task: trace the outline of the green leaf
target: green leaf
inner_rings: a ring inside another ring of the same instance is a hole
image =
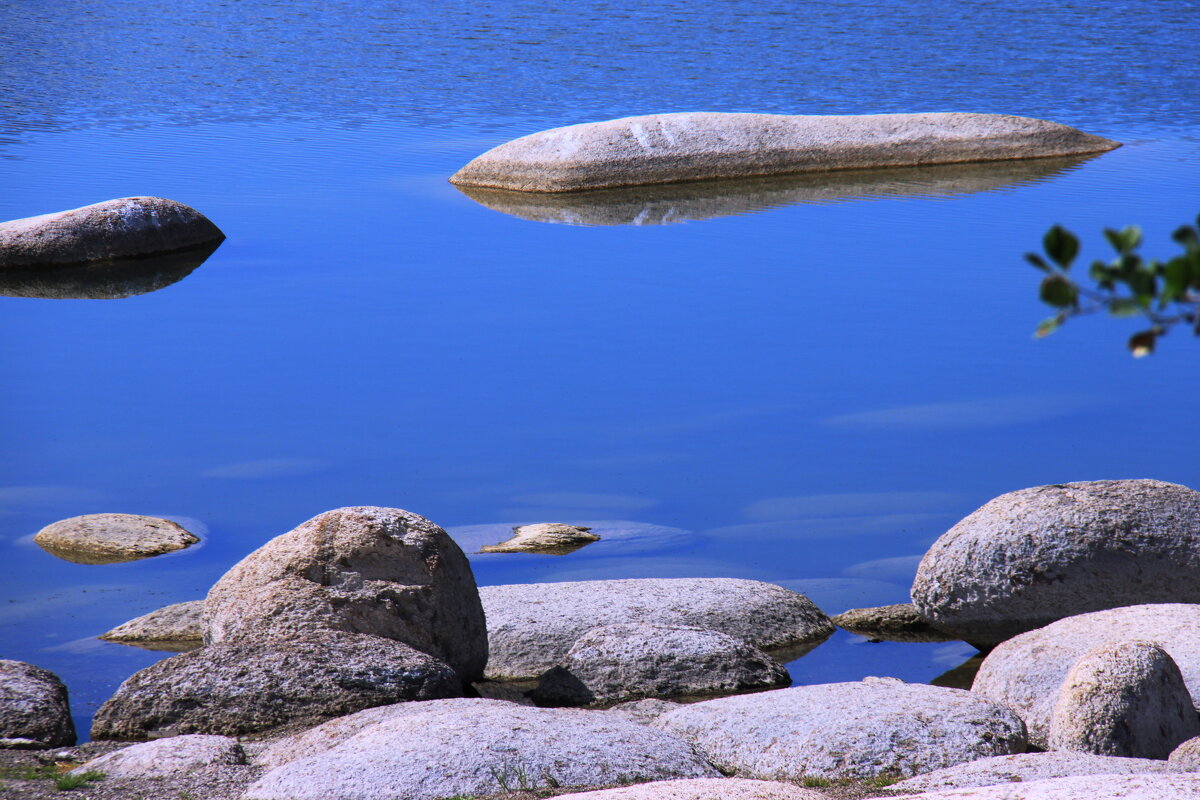
[[[1164,283],[1161,298],[1161,307],[1183,296],[1191,279],[1191,265],[1186,257],[1180,256],[1174,258],[1167,262],[1164,268]]]
[[[1079,239],[1069,231],[1058,225],[1054,225],[1045,235],[1043,239],[1043,246],[1050,258],[1064,270],[1069,269],[1071,263],[1079,252]]]
[[[1158,333],[1155,329],[1135,333],[1128,341],[1128,347],[1134,357],[1143,357],[1153,353]]]
[[[1184,245],[1193,245],[1200,244],[1200,238],[1196,229],[1186,225],[1180,227],[1172,234],[1172,238],[1177,242]]]
[[[1049,305],[1059,308],[1072,308],[1077,305],[1078,293],[1078,288],[1074,283],[1064,276],[1059,274],[1052,274],[1043,279],[1039,292],[1041,300]]]
[[[1043,271],[1048,273],[1052,271],[1052,268],[1038,254],[1030,252],[1025,254],[1025,258],[1030,264]]]
[[[1142,240],[1142,233],[1140,228],[1136,226],[1128,226],[1120,231],[1110,228],[1106,228],[1103,233],[1111,245],[1118,253],[1125,254],[1129,253],[1138,247]]]
[[[1094,281],[1102,288],[1110,291],[1114,286],[1114,279],[1116,275],[1116,271],[1101,261],[1092,261],[1089,272],[1090,278]]]
[[[1042,338],[1051,334],[1057,330],[1062,325],[1062,318],[1055,316],[1042,320],[1038,325],[1035,331],[1035,338]]]

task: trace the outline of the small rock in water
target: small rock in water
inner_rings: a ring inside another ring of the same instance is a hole
[[[290,723],[317,722],[378,705],[461,695],[461,679],[447,664],[400,642],[370,635],[318,630],[295,641],[223,642],[164,659],[132,675],[96,713],[91,733],[94,739],[139,739],[187,734],[241,735],[269,730]]]
[[[790,676],[784,667],[757,647],[727,634],[695,627],[628,623],[596,627],[586,632],[574,643],[560,664],[543,674],[532,698],[541,705],[579,705],[611,702],[645,697],[654,698],[721,694],[783,687],[790,683]]]
[[[1104,152],[1119,147],[1119,143],[1052,122],[1028,118],[993,114],[936,113],[824,116],[694,112],[638,116],[557,128],[531,134],[498,146],[472,160],[449,179],[455,185],[534,192],[562,192],[721,178],[739,178],[837,170],[1007,160]]]
[[[102,640],[154,650],[164,650],[181,652],[196,649],[202,645],[201,613],[203,600],[195,600],[166,606],[122,624],[98,637]]]
[[[156,777],[188,772],[197,768],[215,765],[246,765],[246,756],[237,740],[223,736],[203,735],[180,735],[138,744],[92,759],[71,772],[77,775],[95,771],[114,779]]]
[[[482,547],[479,552],[488,553],[511,553],[522,552],[561,555],[569,554],[593,542],[598,541],[601,537],[590,532],[591,528],[560,523],[541,523],[514,527],[513,537],[501,543]]]
[[[1114,644],[1102,644],[1086,652],[1067,674],[1052,712],[1047,736],[1050,749],[1137,758],[1164,759],[1182,742],[1200,734],[1200,723],[1190,694],[1177,665],[1160,646],[1147,641],[1127,641]]]
[[[76,733],[69,711],[67,688],[58,677],[45,669],[24,662],[12,660],[0,660],[0,743],[0,747],[17,748],[47,748],[74,745]]]
[[[954,641],[957,637],[934,628],[910,603],[849,610],[832,618],[833,623],[852,633],[876,640],[903,642],[935,642]]]
[[[46,552],[73,563],[96,565],[125,562],[147,558],[183,549],[200,540],[176,522],[160,518],[127,514],[105,513],[79,516],[56,522],[44,528],[35,535],[34,541]]]
[[[1200,602],[1200,493],[1183,486],[1154,480],[1109,480],[1040,486],[1009,493],[993,499],[956,524],[934,543],[921,561],[910,595],[919,613],[937,627],[978,646],[989,646],[1062,618],[1104,609],[1151,603]]]
[[[75,209],[0,223],[0,271],[33,266],[67,265],[174,251],[222,241],[225,235],[209,220],[193,208],[169,199],[142,196],[115,199]]]
[[[1100,611],[1066,618],[1039,629],[1022,634],[1000,644],[985,657],[972,687],[972,692],[1010,707],[1022,716],[1028,728],[1030,743],[1046,749],[1051,716],[1068,671],[1093,647],[1133,640],[1152,641],[1169,654],[1178,666],[1195,702],[1200,693],[1200,604],[1148,604]]]

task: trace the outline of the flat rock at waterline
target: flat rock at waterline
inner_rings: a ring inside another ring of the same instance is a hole
[[[201,615],[203,600],[195,600],[169,605],[124,623],[99,636],[102,640],[141,647],[146,649],[184,651],[198,648],[202,643]]]
[[[578,638],[588,630],[603,625],[639,622],[648,624],[693,626],[723,632],[765,649],[823,640],[835,629],[826,615],[804,596],[778,586],[749,580],[720,578],[689,579],[633,579],[491,586],[479,589],[486,615],[490,653],[486,677],[502,681],[535,678],[561,661]]]
[[[951,641],[957,638],[934,627],[920,614],[912,604],[894,604],[888,606],[852,609],[831,618],[834,624],[850,632],[870,639],[903,642],[936,642]]]
[[[642,697],[670,697],[727,693],[785,687],[791,682],[786,668],[754,645],[724,633],[695,627],[625,623],[592,628],[577,639],[561,662],[542,676],[532,696],[536,702],[554,705],[583,705],[595,702],[610,702]]]
[[[827,800],[827,795],[787,783],[735,778],[700,778],[659,781],[618,788],[589,791],[571,795],[571,800]]]
[[[992,500],[960,521],[934,543],[922,560],[912,587],[912,602],[930,623],[976,645],[991,645],[1062,618],[1102,609],[1149,603],[1200,602],[1200,493],[1179,485],[1153,480],[1109,480],[1040,486],[1009,493]]]
[[[916,776],[890,786],[890,790],[902,792],[924,792],[948,789],[1006,784],[1072,776],[1120,774],[1175,773],[1187,772],[1183,767],[1156,760],[1140,758],[1121,758],[1074,752],[1035,752],[980,759]]]
[[[568,554],[600,539],[599,535],[591,533],[591,528],[560,523],[540,523],[513,527],[513,536],[504,542],[479,548],[482,553],[512,553],[516,552],[561,555]]]
[[[198,768],[216,765],[236,766],[246,764],[246,756],[237,740],[229,737],[208,735],[181,735],[137,744],[90,760],[72,771],[75,775],[92,771],[101,772],[108,778],[133,778],[162,776],[188,772]]]
[[[1007,784],[942,790],[926,793],[895,796],[895,800],[1200,800],[1200,776],[1187,774],[1142,774],[1138,775],[1085,775]]]
[[[384,709],[372,709],[372,723],[345,737],[346,728],[326,739],[327,749],[309,748],[309,754],[272,769],[245,792],[243,800],[377,800],[386,796],[414,800],[495,794],[508,789],[605,786],[620,783],[684,778],[719,777],[719,773],[686,743],[669,734],[609,715],[583,710],[533,708],[495,700],[475,699],[408,704],[389,716]]]
[[[488,654],[487,630],[472,570],[465,555],[443,529],[424,517],[397,508],[351,507],[326,512],[273,539],[232,567],[210,590],[204,602],[203,619],[205,642],[289,640],[306,637],[311,631],[334,630],[375,635],[402,642],[445,661],[467,682],[481,677]]]
[[[1039,629],[1022,634],[1000,644],[986,656],[973,683],[972,692],[1013,708],[1025,720],[1031,744],[1045,749],[1052,712],[1067,674],[1080,658],[1093,647],[1130,640],[1143,640],[1157,643],[1177,663],[1195,704],[1200,688],[1200,604],[1148,604],[1088,613],[1063,619]]]
[[[684,706],[662,715],[651,724],[689,740],[722,771],[747,777],[774,780],[865,778],[881,775],[908,776],[990,756],[1022,752],[1026,745],[1024,725],[1012,710],[964,691],[903,682],[888,678],[868,678],[861,682],[811,685],[712,700]]]
[[[1123,642],[1101,644],[1085,653],[1071,668],[1064,681],[1052,712],[1048,733],[1048,743],[1051,750],[1077,751],[1112,756],[1164,759],[1181,743],[1200,734],[1200,722],[1190,694],[1177,665],[1163,649],[1150,642],[1131,640]]]
[[[223,233],[201,213],[190,207],[168,199],[141,196],[115,199],[75,209],[0,223],[0,270],[33,266],[65,265],[118,258],[162,253],[219,242],[225,238]]]
[[[45,527],[34,536],[34,542],[47,552],[65,560],[82,564],[98,564],[119,563],[147,558],[183,549],[200,540],[176,522],[159,518],[128,514],[104,513],[86,515],[65,519]]]
[[[461,695],[461,679],[447,664],[400,642],[375,636],[321,630],[294,641],[273,641],[263,645],[249,642],[223,642],[164,659],[132,675],[100,708],[93,719],[92,736],[96,739],[138,739],[184,734],[212,734],[234,736],[263,731],[296,722],[317,722],[378,705]]]
[[[697,112],[637,116],[562,127],[531,134],[498,146],[472,160],[449,179],[455,185],[535,192],[561,192],[720,178],[738,178],[822,171],[1005,160],[1098,153],[1117,148],[1119,143],[1052,122],[1005,115],[958,113],[930,113],[830,116]]]
[[[16,660],[0,660],[0,747],[55,747],[75,744],[76,733],[69,711],[67,688],[56,675],[37,666]]]

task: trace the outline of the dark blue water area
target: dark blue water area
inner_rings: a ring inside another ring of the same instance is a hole
[[[1182,330],[1165,337],[1154,357],[1132,360],[1123,346],[1138,321],[1083,318],[1038,341],[1037,273],[1020,258],[1057,221],[1084,236],[1083,260],[1105,256],[1101,227],[1142,224],[1149,256],[1171,252],[1170,231],[1200,213],[1199,3],[1149,1],[1087,4],[866,2],[670,4],[636,8],[619,4],[141,3],[7,4],[0,27],[0,220],[136,194],[167,196],[201,209],[229,238],[193,273],[152,293],[111,300],[0,297],[0,656],[39,663],[65,677],[81,729],[124,677],[165,655],[96,641],[96,634],[164,604],[197,598],[240,557],[318,512],[345,505],[394,505],[429,516],[473,552],[520,522],[591,523],[604,539],[568,556],[472,555],[480,584],[632,577],[730,576],[772,581],[805,592],[827,611],[904,601],[920,555],[946,528],[994,495],[1040,483],[1147,476],[1200,487],[1194,341]],[[635,113],[692,109],[819,113],[960,110],[1043,116],[1126,142],[1119,150],[1081,161],[860,175],[679,195],[613,212],[585,203],[543,215],[562,220],[680,224],[558,225],[471,200],[445,178],[487,147],[545,127]],[[46,523],[106,510],[176,517],[204,539],[200,547],[143,562],[101,566],[70,565],[28,541]],[[879,644],[842,633],[790,665],[794,680],[806,684],[884,674],[926,682],[970,656],[966,644]]]

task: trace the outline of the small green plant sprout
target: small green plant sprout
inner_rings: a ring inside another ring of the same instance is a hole
[[[808,788],[825,788],[833,786],[833,781],[826,778],[815,776],[806,776],[801,779],[801,786]]]
[[[77,774],[71,773],[66,773],[59,776],[55,780],[56,788],[61,791],[66,791],[80,788],[93,781],[103,780],[105,774],[92,770],[86,772]]]
[[[1183,225],[1171,237],[1183,248],[1183,252],[1165,261],[1146,260],[1137,252],[1142,243],[1142,230],[1136,226],[1105,230],[1104,235],[1117,254],[1111,262],[1093,261],[1088,276],[1095,286],[1084,286],[1070,275],[1070,268],[1080,249],[1079,239],[1063,227],[1055,225],[1043,237],[1043,246],[1047,259],[1036,253],[1026,253],[1026,260],[1045,274],[1039,288],[1040,300],[1058,311],[1038,325],[1035,334],[1039,338],[1051,334],[1070,318],[1099,311],[1106,311],[1113,317],[1143,317],[1150,327],[1132,335],[1127,346],[1135,358],[1153,354],[1158,340],[1176,325],[1185,325],[1200,337],[1200,220],[1198,216],[1197,227]]]

